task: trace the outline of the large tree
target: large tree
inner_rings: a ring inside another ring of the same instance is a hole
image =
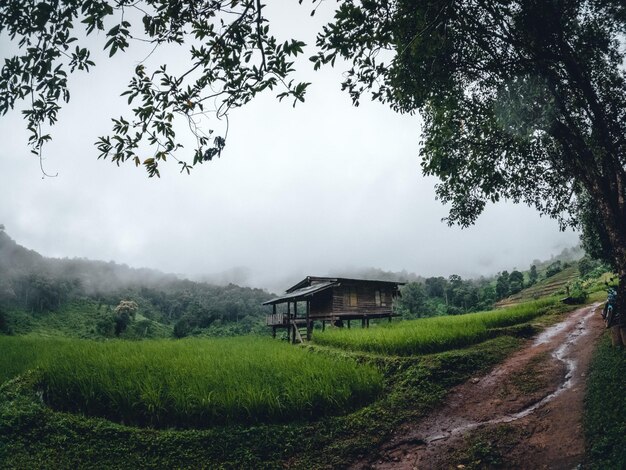
[[[423,129],[422,165],[424,172],[441,178],[436,192],[442,201],[452,204],[448,221],[465,226],[473,224],[488,202],[505,198],[535,206],[541,213],[558,219],[563,226],[581,227],[596,244],[596,251],[608,258],[620,275],[619,299],[624,306],[626,286],[626,101],[624,35],[626,28],[626,2],[603,0],[455,0],[359,2],[350,0],[340,3],[334,21],[318,36],[317,66],[344,57],[353,63],[343,84],[357,104],[366,91],[401,112],[419,111],[424,120]]]
[[[423,118],[421,158],[424,172],[441,178],[436,192],[442,201],[451,204],[449,223],[472,225],[487,204],[504,198],[526,203],[566,225],[583,226],[620,274],[619,302],[623,305],[626,297],[626,86],[624,78],[626,7],[623,0],[339,0],[335,17],[318,35],[315,66],[322,66],[342,57],[352,63],[343,85],[357,105],[365,93],[401,112],[419,112]],[[6,0],[0,6],[0,31],[19,42],[21,53],[5,61],[0,78],[0,111],[7,112],[21,98],[29,101],[25,114],[36,154],[48,137],[41,129],[42,123],[55,121],[60,100],[68,100],[67,73],[94,65],[74,26],[82,24],[88,33],[104,29],[105,48],[112,54],[127,48],[135,40],[181,44],[190,40],[190,69],[174,75],[164,67],[151,72],[139,65],[126,93],[133,104],[132,117],[115,119],[113,133],[98,140],[99,156],[143,163],[154,176],[161,161],[178,155],[179,148],[172,123],[177,116],[188,122],[198,141],[190,163],[180,160],[183,169],[219,155],[225,139],[204,135],[195,126],[196,113],[206,113],[206,103],[218,99],[217,114],[221,116],[231,107],[247,103],[257,92],[281,86],[280,96],[302,100],[307,83],[291,83],[292,57],[303,50],[300,41],[278,41],[270,34],[262,0],[200,1],[166,0],[52,0],[33,2]],[[143,142],[155,147],[153,156],[143,161],[138,156]],[[130,18],[140,19],[141,37],[137,37]]]

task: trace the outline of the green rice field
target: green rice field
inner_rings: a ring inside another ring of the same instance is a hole
[[[277,422],[315,418],[328,413],[342,412],[375,399],[382,387],[382,376],[374,367],[355,363],[352,359],[330,357],[270,339],[247,337],[208,340],[204,339],[128,341],[53,340],[29,337],[0,337],[0,377],[6,379],[34,366],[41,369],[44,398],[53,408],[103,417],[127,424],[155,426],[203,427],[217,424]]]
[[[5,381],[29,369],[38,368],[44,400],[55,409],[102,417],[126,424],[159,427],[205,427],[214,425],[282,422],[314,419],[323,415],[341,413],[373,401],[382,390],[382,374],[372,365],[358,363],[353,359],[320,353],[268,338],[246,337],[215,339],[154,340],[136,341],[113,340],[102,342],[81,339],[2,336],[0,340],[0,381]],[[376,325],[368,329],[332,329],[314,334],[314,341],[319,344],[350,350],[402,356],[439,352],[478,343],[493,336],[493,329],[528,322],[559,302],[557,298],[548,298],[503,309],[455,316],[437,317]]]
[[[463,347],[486,340],[491,336],[490,329],[509,326],[526,322],[545,312],[547,308],[558,303],[558,298],[552,297],[503,309],[460,315],[435,317],[397,322],[390,324],[384,323],[365,329],[330,328],[323,332],[315,332],[314,341],[319,344],[351,350],[403,356],[438,352]]]

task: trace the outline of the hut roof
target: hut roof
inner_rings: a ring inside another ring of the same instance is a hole
[[[364,279],[338,278],[324,277],[308,276],[298,283],[286,290],[285,294],[270,300],[263,303],[263,305],[268,305],[281,303],[289,301],[294,301],[303,300],[312,295],[340,284],[344,282],[356,283],[381,284],[391,285],[395,287],[402,285],[406,284],[401,282]]]
[[[292,301],[303,300],[307,297],[332,287],[337,284],[337,282],[327,281],[314,284],[310,286],[303,287],[299,289],[289,291],[284,295],[270,300],[263,303],[263,305],[268,305],[286,302],[287,301]]]

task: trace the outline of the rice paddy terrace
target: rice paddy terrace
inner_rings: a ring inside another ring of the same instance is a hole
[[[569,266],[551,277],[542,280],[516,294],[510,296],[497,303],[495,307],[507,307],[549,296],[560,294],[565,294],[565,290],[567,285],[576,280],[579,276],[579,272],[577,266]]]
[[[266,338],[242,338],[128,341],[99,342],[87,340],[50,339],[26,337],[0,337],[0,349],[4,352],[2,374],[6,379],[28,369],[35,368],[41,372],[40,385],[45,401],[55,409],[102,417],[118,422],[142,426],[159,427],[200,428],[218,424],[281,422],[317,417],[363,405],[376,397],[382,388],[382,376],[373,366],[357,363],[351,358],[340,359],[314,353]]]

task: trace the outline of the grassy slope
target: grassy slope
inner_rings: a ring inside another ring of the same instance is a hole
[[[548,296],[555,295],[565,290],[566,285],[578,278],[579,274],[577,266],[571,266],[564,269],[558,273],[546,279],[543,279],[532,286],[521,291],[497,303],[497,306],[501,307],[514,305],[525,302]]]
[[[384,391],[379,400],[354,412],[342,416],[328,417],[311,422],[302,420],[288,424],[216,427],[200,431],[152,430],[118,425],[106,420],[52,411],[40,402],[36,384],[42,379],[40,373],[32,372],[0,387],[0,441],[8,444],[0,449],[0,459],[9,467],[21,468],[39,466],[44,462],[50,467],[71,467],[79,464],[110,468],[147,467],[171,467],[280,468],[285,465],[298,468],[338,467],[370,453],[403,422],[424,414],[443,398],[448,388],[499,362],[521,344],[521,340],[510,336],[502,336],[467,348],[426,356],[405,358],[364,355],[311,347],[312,353],[352,357],[374,364],[384,374]],[[537,320],[549,323],[558,319],[559,314],[545,316]]]
[[[316,343],[353,350],[403,356],[443,351],[455,348],[463,347],[483,341],[497,334],[494,329],[527,322],[559,304],[559,299],[552,297],[503,309],[459,315],[435,317],[404,321],[393,324],[383,323],[372,328],[351,330],[336,328],[331,328],[324,332],[316,332],[313,339]]]

